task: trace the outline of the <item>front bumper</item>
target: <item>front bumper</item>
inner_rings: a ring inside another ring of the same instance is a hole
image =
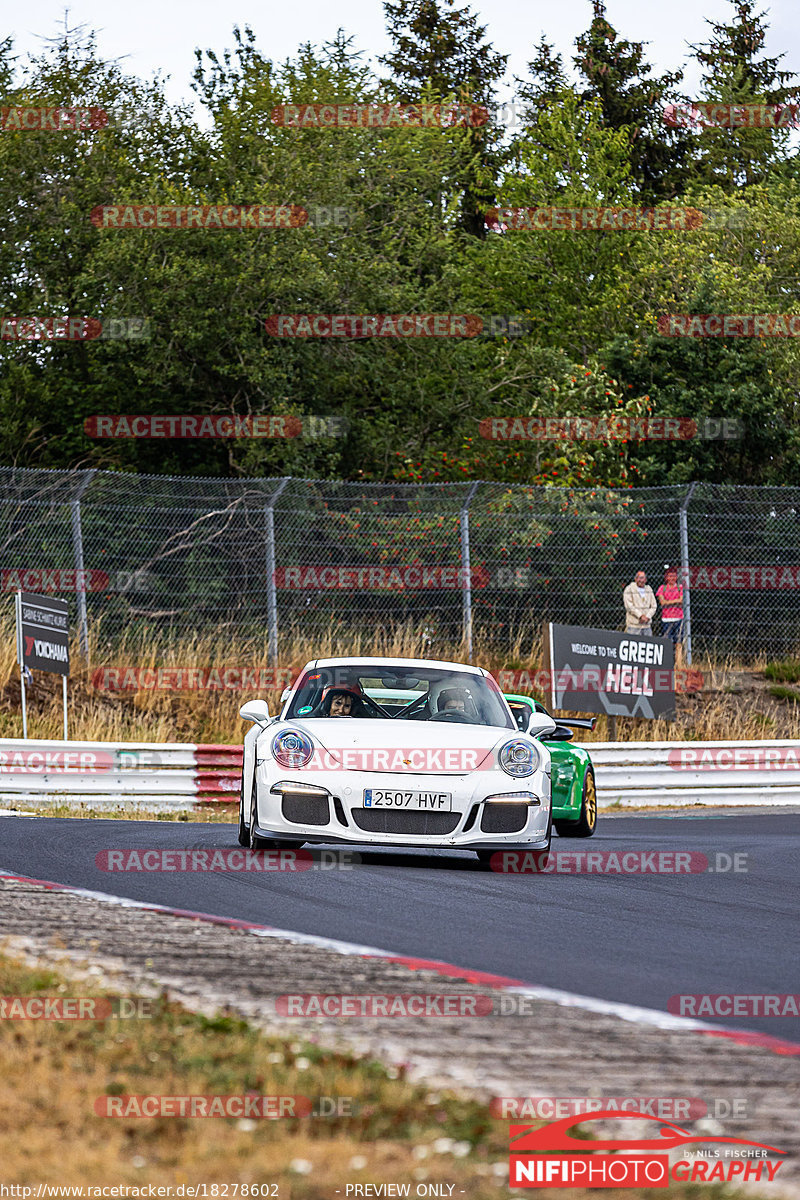
[[[291,772],[263,762],[257,769],[257,835],[268,838],[302,839],[307,842],[480,849],[515,848],[546,849],[550,819],[550,778],[542,767],[526,780],[515,780],[499,769],[456,776],[404,773],[328,772],[314,779],[308,772]],[[373,788],[452,793],[452,810],[445,812],[364,807],[364,789]],[[487,802],[486,797],[522,791],[530,793],[538,802]],[[277,784],[310,784],[319,792],[289,791],[281,795],[271,790]]]

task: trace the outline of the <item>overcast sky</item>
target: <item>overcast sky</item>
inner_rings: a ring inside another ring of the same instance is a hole
[[[195,47],[220,50],[232,45],[232,25],[251,25],[262,53],[279,61],[293,54],[302,41],[318,43],[331,39],[339,26],[355,37],[355,45],[371,60],[387,49],[381,0],[303,0],[299,3],[270,3],[244,0],[229,5],[215,0],[136,0],[135,4],[93,0],[70,0],[68,16],[69,25],[83,24],[97,31],[99,49],[106,58],[124,58],[124,69],[145,79],[160,71],[171,78],[166,91],[170,101],[193,100],[190,84]],[[510,54],[507,87],[501,101],[513,98],[513,76],[522,74],[542,33],[569,59],[575,36],[588,27],[592,12],[590,0],[479,0],[470,7],[479,14],[497,51]],[[733,10],[729,0],[664,0],[644,5],[641,0],[607,0],[607,16],[621,36],[649,43],[648,58],[658,71],[678,68],[687,60],[688,44],[708,40],[706,19],[728,19]],[[64,0],[39,0],[32,5],[0,0],[0,38],[11,32],[17,52],[40,51],[43,38],[52,38],[64,27]],[[800,0],[775,0],[766,7],[770,26],[768,50],[771,54],[787,53],[782,66],[800,71]],[[697,71],[687,74],[687,90],[693,91],[698,81]]]

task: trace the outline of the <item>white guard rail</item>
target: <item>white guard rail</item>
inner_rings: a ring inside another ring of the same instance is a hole
[[[114,808],[121,802],[133,802],[147,809],[168,808],[192,809],[198,803],[230,802],[239,799],[242,747],[233,745],[72,742],[9,739],[0,741],[0,804],[82,802],[96,808]],[[599,806],[746,805],[800,805],[800,740],[745,742],[672,742],[586,743],[595,767]]]
[[[114,808],[121,802],[134,802],[148,809],[168,808],[191,809],[196,803],[233,801],[238,799],[241,775],[242,747],[233,745],[167,743],[163,744],[47,741],[43,740],[0,739],[0,804],[16,803],[55,804],[66,802],[82,802],[96,808]]]
[[[621,806],[756,805],[775,806],[800,804],[800,741],[745,741],[586,743],[585,748],[591,755],[595,768],[599,807]]]

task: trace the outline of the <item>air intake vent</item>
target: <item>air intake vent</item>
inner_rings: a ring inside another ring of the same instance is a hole
[[[461,814],[436,812],[405,812],[366,808],[352,809],[351,814],[358,828],[368,832],[394,834],[438,836],[452,833],[458,825]]]
[[[287,821],[303,825],[327,825],[330,820],[329,800],[327,796],[303,795],[296,793],[284,793],[282,800],[282,814]]]
[[[529,807],[525,804],[517,803],[492,803],[485,805],[481,820],[480,830],[487,833],[512,833],[521,831],[527,823],[529,811]]]

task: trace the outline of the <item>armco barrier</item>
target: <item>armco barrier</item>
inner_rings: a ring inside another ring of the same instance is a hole
[[[606,808],[618,804],[624,807],[643,807],[703,805],[791,805],[800,803],[800,740],[746,741],[584,743],[594,762],[599,808]]]
[[[241,779],[242,747],[233,745],[167,743],[163,744],[52,741],[9,739],[0,741],[0,801],[55,804],[66,800],[87,803],[99,808],[132,801],[148,808],[192,808],[196,803],[233,801],[238,799]]]
[[[0,802],[58,803],[68,799],[101,808],[132,801],[146,808],[190,809],[198,803],[228,802],[238,800],[243,748],[234,745],[73,742],[0,739]],[[647,807],[701,805],[800,805],[800,740],[743,742],[673,742],[585,743],[595,766],[599,806]]]

